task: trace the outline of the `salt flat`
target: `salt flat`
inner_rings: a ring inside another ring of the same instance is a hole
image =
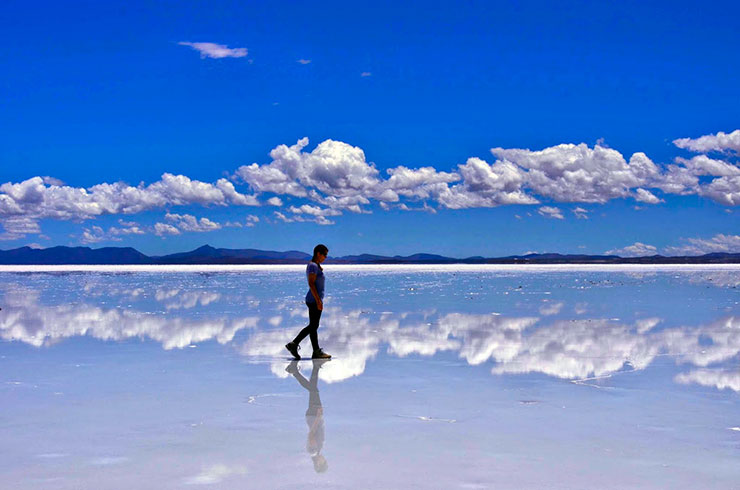
[[[303,266],[70,266],[37,268],[2,266],[0,277],[0,487],[5,488],[292,488],[311,484],[339,488],[735,488],[740,475],[740,266],[392,266],[327,266],[327,302],[319,334],[323,347],[336,357],[327,363],[290,362],[283,346],[305,323]]]

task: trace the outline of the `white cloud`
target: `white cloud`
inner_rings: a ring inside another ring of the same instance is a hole
[[[720,132],[713,135],[706,135],[695,139],[687,138],[682,138],[672,141],[677,147],[687,149],[694,152],[702,153],[706,153],[714,151],[721,152],[731,151],[740,152],[740,129],[728,133]]]
[[[36,220],[25,217],[12,217],[1,221],[6,233],[0,234],[0,240],[13,240],[22,238],[27,234],[40,234],[41,232],[40,226]]]
[[[246,57],[248,53],[247,48],[229,48],[225,45],[207,42],[180,42],[177,44],[190,47],[200,53],[201,58],[213,58],[217,59],[224,58],[239,58]]]
[[[384,209],[412,210],[441,208],[458,209],[501,206],[511,204],[534,205],[545,199],[556,202],[603,203],[613,199],[632,198],[641,203],[656,204],[664,201],[654,193],[657,188],[665,194],[699,195],[728,206],[740,205],[740,167],[735,163],[698,155],[690,159],[676,158],[673,163],[659,167],[643,153],[635,153],[627,160],[617,151],[598,144],[591,148],[584,144],[562,144],[540,150],[492,148],[493,164],[474,156],[447,173],[430,166],[415,168],[400,166],[388,169],[383,176],[366,157],[362,149],[339,141],[325,140],[311,151],[305,151],[309,139],[303,138],[293,146],[279,145],[270,152],[271,162],[263,165],[255,163],[238,168],[235,175],[258,193],[272,193],[266,204],[282,208],[285,196],[292,196],[332,210],[367,214],[374,201]],[[165,173],[160,180],[148,185],[131,186],[123,182],[98,184],[88,188],[71,187],[52,177],[34,177],[18,183],[8,182],[0,185],[0,222],[5,230],[0,239],[9,240],[40,233],[39,221],[45,219],[82,221],[106,214],[135,214],[150,210],[184,205],[221,206],[259,206],[257,195],[240,193],[231,181],[223,178],[211,183],[194,180],[184,175]],[[739,130],[727,135],[714,135],[713,144],[685,142],[678,144],[694,148],[730,148]],[[89,227],[87,240],[95,240],[100,237]],[[572,210],[579,219],[588,215],[581,211]],[[165,234],[172,231],[160,225],[158,233]],[[297,202],[294,207],[299,208],[305,203]],[[409,205],[421,201],[421,207]]]
[[[635,153],[628,163],[618,151],[597,145],[592,149],[583,143],[579,145],[563,144],[537,151],[514,149],[493,148],[490,152],[502,162],[509,163],[516,166],[519,171],[526,174],[523,178],[526,182],[526,186],[536,195],[550,198],[560,202],[586,202],[603,203],[611,199],[629,197],[632,188],[644,185],[660,172],[658,168],[644,153]]]
[[[367,72],[363,72],[359,75],[362,77],[369,77],[373,75],[371,74],[373,73],[365,71]]]
[[[660,199],[651,192],[647,190],[642,188],[638,188],[635,192],[634,199],[639,202],[643,202],[649,204],[656,204],[664,201]]]
[[[588,215],[589,211],[586,209],[579,207],[575,207],[577,208],[572,209],[572,211],[576,217],[576,218],[581,219],[588,219]]]
[[[718,234],[709,239],[695,238],[690,238],[685,240],[687,243],[681,246],[676,246],[666,247],[666,253],[672,255],[702,255],[710,253],[740,253],[740,235],[734,235]]]
[[[536,204],[540,202],[520,189],[524,181],[524,173],[513,164],[505,162],[497,162],[492,165],[478,158],[471,158],[463,165],[459,165],[458,170],[464,182],[449,187],[445,186],[435,188],[436,199],[442,206],[453,209],[461,209],[475,207],[492,207],[510,204]]]
[[[397,202],[400,196],[424,199],[439,195],[447,190],[447,184],[461,180],[460,174],[441,172],[432,167],[423,167],[416,169],[410,169],[404,166],[400,166],[386,170],[390,177],[382,183],[377,194],[380,201]]]
[[[260,222],[260,218],[258,216],[254,215],[248,215],[246,219],[246,226],[249,227],[253,227],[257,224],[256,223]]]
[[[84,229],[80,239],[82,243],[87,244],[96,243],[104,241],[122,241],[121,237],[133,235],[144,235],[146,232],[138,223],[121,220],[119,220],[119,227],[113,226],[106,231],[100,226],[94,226]]]
[[[343,214],[339,211],[334,209],[326,208],[322,208],[315,206],[305,204],[299,207],[292,206],[288,208],[288,211],[294,214],[303,214],[316,217],[325,216],[337,216]]]
[[[297,62],[303,65],[305,65],[310,64],[312,60],[308,59],[301,59],[297,60]]]
[[[100,242],[106,240],[106,235],[102,228],[98,226],[93,226],[90,228],[83,229],[83,233],[81,238],[81,242],[87,244]]]
[[[681,164],[689,170],[692,175],[701,176],[709,176],[730,177],[740,175],[740,168],[727,162],[710,158],[705,155],[698,155],[688,160],[683,158],[676,158],[676,162]]]
[[[180,232],[175,226],[159,222],[154,225],[155,233],[158,236],[162,237],[170,235],[179,235]]]
[[[561,219],[563,221],[564,217],[560,209],[556,207],[544,206],[538,209],[538,213],[543,216],[550,218]]]
[[[610,255],[617,255],[623,257],[630,257],[651,256],[657,254],[657,247],[639,242],[635,242],[634,244],[623,248],[606,251],[605,254]]]
[[[698,190],[698,194],[702,196],[707,197],[721,204],[729,206],[735,206],[740,205],[740,176],[732,177],[720,177],[705,185],[701,186]]]
[[[372,193],[379,183],[378,172],[372,164],[366,162],[364,152],[359,148],[338,141],[328,140],[321,143],[310,153],[301,151],[308,145],[308,138],[303,138],[292,146],[281,145],[271,151],[272,163],[262,166],[255,164],[240,167],[236,174],[258,192],[269,192],[304,197],[309,196],[309,189],[315,192],[314,199],[324,197],[328,199],[346,199],[335,203],[336,208],[351,200],[351,204],[357,204],[357,196],[362,200],[367,201],[366,195]]]
[[[207,232],[217,230],[222,228],[221,224],[214,222],[207,218],[203,217],[199,219],[192,215],[186,214],[178,214],[166,213],[165,219],[177,227],[180,231],[195,232]]]
[[[237,192],[233,184],[226,179],[221,179],[217,180],[216,186],[221,192],[225,200],[231,204],[249,206],[259,206],[259,203],[255,196],[240,194],[242,193]]]
[[[147,186],[142,184],[136,187],[120,182],[112,184],[104,183],[87,188],[61,186],[41,177],[34,177],[19,183],[8,182],[0,185],[0,220],[6,230],[15,229],[14,233],[20,236],[26,233],[37,233],[39,219],[84,220],[103,215],[118,214],[134,214],[167,206],[199,204],[204,206],[259,205],[255,197],[239,193],[229,181],[221,179],[214,184],[193,180],[186,176],[165,173],[160,180]],[[24,232],[17,231],[23,223]]]
[[[305,215],[300,213],[294,214],[289,217],[282,213],[277,211],[273,213],[277,219],[286,223],[305,222],[313,222],[320,225],[333,225],[337,223],[328,219],[323,215]]]

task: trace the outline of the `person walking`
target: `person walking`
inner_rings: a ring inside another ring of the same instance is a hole
[[[301,330],[294,340],[285,345],[286,349],[291,353],[296,360],[302,359],[298,353],[302,339],[309,335],[313,349],[312,359],[330,359],[332,356],[326,353],[319,347],[317,331],[319,327],[320,318],[323,310],[324,284],[325,280],[322,265],[328,254],[328,249],[324,244],[319,244],[314,248],[313,256],[306,269],[309,288],[305,298],[305,302],[309,311],[309,324]]]

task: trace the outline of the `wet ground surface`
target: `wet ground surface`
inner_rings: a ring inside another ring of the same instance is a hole
[[[740,267],[575,269],[326,267],[327,299],[318,337],[332,361],[291,363],[283,345],[306,324],[305,281],[301,267],[244,270],[0,272],[0,488],[8,488],[288,488],[311,485],[335,488],[734,488],[740,480]],[[307,338],[301,352],[311,352]]]

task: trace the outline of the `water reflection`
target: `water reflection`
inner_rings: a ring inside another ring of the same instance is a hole
[[[65,338],[87,336],[106,341],[119,341],[135,338],[148,338],[161,344],[164,349],[182,348],[196,343],[214,339],[223,344],[231,342],[238,331],[257,327],[259,316],[236,317],[208,317],[201,319],[191,316],[179,316],[142,311],[131,308],[109,308],[88,304],[66,304],[51,306],[40,304],[38,294],[30,293],[16,297],[5,306],[0,317],[0,339],[8,341],[20,341],[37,347],[50,346]]]
[[[528,307],[533,315],[517,316],[488,313],[449,312],[421,308],[417,311],[376,313],[366,309],[354,309],[332,304],[322,323],[322,337],[335,356],[335,361],[322,368],[322,380],[331,383],[361,375],[369,362],[382,352],[401,358],[414,355],[425,356],[451,353],[473,366],[490,363],[493,375],[540,373],[558,378],[577,381],[595,377],[608,377],[618,372],[647,369],[660,356],[671,356],[680,369],[687,365],[690,369],[674,377],[676,382],[740,391],[740,373],[721,364],[735,359],[740,352],[740,316],[726,315],[704,324],[666,327],[662,317],[645,312],[631,323],[613,318],[584,317],[588,306],[582,301],[567,302],[558,298]],[[100,293],[98,303],[79,302],[80,296],[53,304],[45,304],[38,289],[6,282],[0,319],[0,340],[21,342],[37,347],[50,346],[66,338],[85,336],[108,341],[142,338],[157,342],[165,349],[182,348],[200,342],[214,340],[222,344],[230,344],[243,356],[265,360],[274,374],[284,378],[293,372],[285,370],[284,344],[289,334],[305,315],[305,308],[297,301],[282,297],[266,301],[245,296],[242,300],[250,302],[250,315],[237,314],[230,309],[228,315],[222,307],[230,295],[214,290],[187,291],[173,286],[151,289],[113,285],[85,290],[84,297],[89,299]],[[735,281],[730,273],[703,278],[705,283],[729,284]],[[160,308],[153,308],[144,301],[134,301],[145,297],[155,300]],[[133,305],[108,307],[105,302],[121,304],[124,299]]]
[[[306,444],[306,450],[311,458],[314,469],[317,473],[322,473],[328,471],[328,464],[325,458],[321,452],[323,448],[325,436],[323,413],[323,408],[318,388],[319,372],[323,365],[330,361],[327,359],[312,359],[313,367],[311,373],[310,380],[308,380],[300,373],[298,361],[294,360],[290,362],[285,370],[295,378],[301,386],[309,392],[309,396],[308,407],[305,416],[308,432]]]

